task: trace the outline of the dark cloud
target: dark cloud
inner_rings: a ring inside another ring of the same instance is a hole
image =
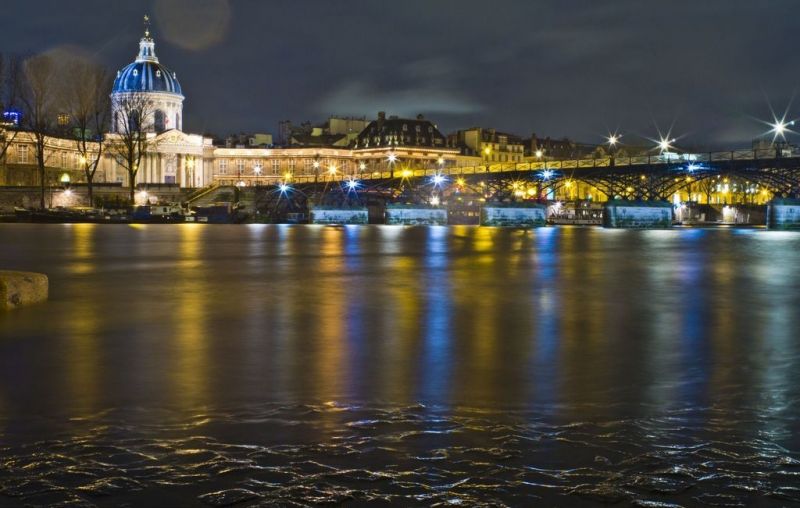
[[[0,48],[29,54],[71,44],[82,47],[116,69],[130,61],[135,53],[145,10],[154,16],[159,57],[177,72],[186,94],[186,128],[195,131],[274,130],[279,119],[319,119],[331,114],[374,115],[379,109],[396,114],[424,113],[446,130],[472,125],[485,125],[522,134],[563,135],[594,142],[611,129],[652,138],[658,125],[694,144],[746,143],[765,129],[755,119],[769,116],[768,99],[780,111],[791,100],[798,82],[797,64],[792,52],[800,6],[795,0],[683,0],[547,1],[407,0],[400,2],[365,0],[164,0],[137,2],[34,0],[8,0],[0,23]]]
[[[189,50],[202,50],[220,43],[226,36],[230,20],[230,5],[228,0],[156,0],[154,7],[154,18],[161,33],[167,41]]]

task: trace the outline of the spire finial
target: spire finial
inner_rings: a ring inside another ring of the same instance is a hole
[[[150,30],[150,19],[149,15],[145,14],[143,19],[145,31],[144,32],[144,36],[149,39],[151,37]]]

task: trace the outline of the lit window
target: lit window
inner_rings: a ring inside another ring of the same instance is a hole
[[[23,145],[19,144],[21,145],[17,145],[17,163],[24,164],[28,163],[28,151],[29,147],[27,145]]]
[[[134,69],[132,74],[133,74],[134,77],[138,76],[138,70],[136,69]]]
[[[280,173],[280,160],[278,159],[273,159],[272,162],[272,169],[273,175],[279,175]]]
[[[219,168],[220,174],[227,174],[227,168],[228,164],[227,163],[227,159],[221,159],[219,162]]]

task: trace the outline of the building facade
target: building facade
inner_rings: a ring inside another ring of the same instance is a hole
[[[510,163],[522,163],[524,158],[524,143],[519,137],[512,134],[500,132],[492,128],[486,129],[475,127],[470,129],[460,130],[448,137],[450,145],[460,148],[464,153],[480,157],[483,164]]]
[[[477,161],[461,155],[458,149],[448,147],[445,138],[432,123],[419,117],[411,121],[382,115],[376,121],[368,122],[364,119],[331,117],[318,139],[333,136],[347,143],[302,143],[284,148],[271,148],[272,138],[256,143],[232,143],[226,147],[215,146],[211,138],[183,132],[183,91],[176,73],[161,63],[156,55],[154,38],[147,27],[139,43],[139,50],[134,61],[117,72],[111,92],[112,123],[105,143],[112,144],[129,128],[130,116],[124,109],[126,101],[133,97],[145,97],[148,104],[146,118],[141,119],[142,130],[146,131],[147,147],[136,176],[136,185],[173,185],[185,188],[200,188],[216,183],[244,185],[266,184],[298,177],[324,177],[333,174],[360,174],[391,171],[405,167],[436,168],[473,164]],[[39,185],[33,137],[25,132],[18,132],[0,164],[0,185]],[[53,137],[48,139],[45,152],[46,184],[57,185],[62,182],[78,183],[85,181],[81,158],[74,140]],[[129,174],[112,151],[105,147],[93,182],[128,185]],[[0,124],[0,129],[13,129],[11,124]]]

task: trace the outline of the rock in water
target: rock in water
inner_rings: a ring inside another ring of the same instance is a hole
[[[46,301],[48,297],[49,287],[49,281],[47,276],[43,274],[30,272],[0,271],[0,311],[13,309],[32,304]]]

